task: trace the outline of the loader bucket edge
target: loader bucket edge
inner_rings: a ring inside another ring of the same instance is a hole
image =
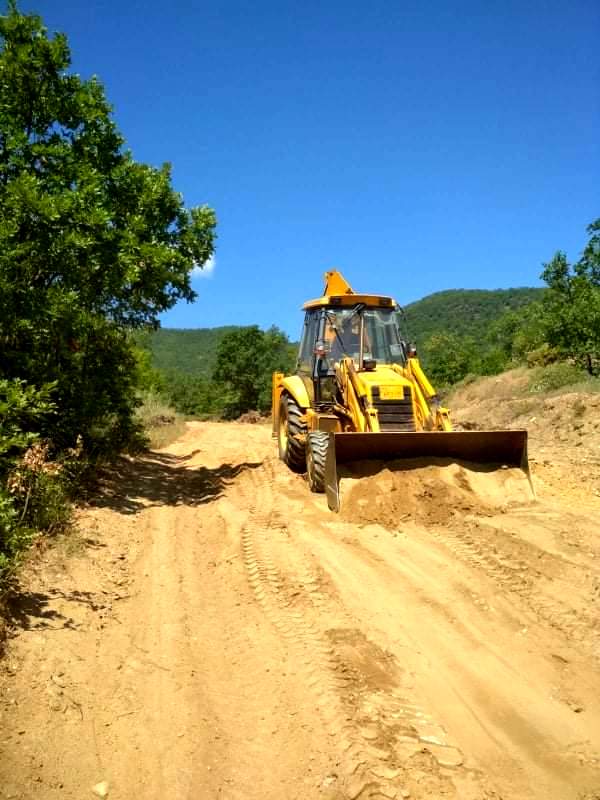
[[[535,496],[529,468],[527,449],[527,430],[522,430],[496,431],[398,432],[364,433],[347,432],[341,433],[330,433],[325,470],[325,486],[328,505],[331,510],[340,511],[338,464],[369,459],[385,459],[392,460],[426,458],[439,458],[493,465],[519,467],[526,473],[533,496]]]

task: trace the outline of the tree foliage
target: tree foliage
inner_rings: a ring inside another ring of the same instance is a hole
[[[85,80],[69,72],[70,52],[64,35],[49,37],[39,16],[20,14],[12,3],[6,16],[0,18],[0,296],[3,312],[0,322],[0,374],[36,385],[56,383],[54,399],[61,412],[45,430],[64,446],[81,434],[89,445],[107,435],[115,446],[130,434],[137,366],[127,329],[156,323],[158,315],[180,299],[194,299],[189,276],[194,266],[203,264],[213,252],[215,214],[208,207],[186,209],[171,185],[169,165],[157,169],[134,161],[111,117],[111,110],[98,79]]]
[[[589,240],[579,261],[571,266],[564,253],[559,252],[544,267],[541,277],[548,287],[542,290],[508,290],[511,302],[500,315],[491,313],[501,295],[500,291],[492,293],[455,291],[439,293],[412,305],[413,327],[434,331],[424,342],[422,349],[424,364],[433,381],[442,384],[454,382],[469,373],[485,375],[499,372],[513,364],[546,365],[560,360],[584,367],[592,375],[600,370],[600,218],[588,227]],[[443,311],[438,306],[443,297],[449,302]],[[476,314],[469,304],[472,300],[480,305]],[[478,336],[470,335],[469,330],[478,331]],[[520,301],[528,298],[529,302],[522,306]]]
[[[426,372],[436,386],[447,386],[469,375],[485,375],[496,374],[507,368],[513,357],[513,336],[519,328],[520,322],[543,293],[543,289],[525,288],[499,290],[449,290],[436,293],[409,305],[405,310],[408,335],[411,341],[416,342]]]
[[[201,375],[191,375],[184,372],[172,371],[164,375],[164,393],[174,408],[181,413],[193,416],[205,416],[218,417],[223,413],[226,403],[225,391],[223,387],[212,380]]]
[[[463,379],[467,374],[477,372],[476,362],[477,356],[475,343],[472,339],[449,333],[439,333],[432,336],[427,340],[423,348],[423,364],[431,381],[436,385],[443,386],[448,386]]]
[[[201,376],[210,380],[215,367],[218,347],[223,337],[228,333],[235,330],[237,326],[222,326],[213,328],[181,329],[162,328],[136,336],[142,346],[146,348],[151,352],[153,365],[162,372],[170,374],[174,371],[187,374],[191,376]]]
[[[247,338],[244,333],[247,329],[235,326],[227,326],[210,329],[164,329],[136,334],[136,343],[143,353],[144,374],[151,390],[161,393],[176,410],[186,415],[218,417],[224,415],[230,417],[251,409],[267,410],[270,406],[271,372],[275,369],[270,362],[270,356],[276,365],[280,362],[285,370],[292,370],[296,358],[297,344],[288,342],[287,337],[275,328],[265,332],[253,326],[251,335]],[[241,383],[234,388],[231,381],[232,371],[223,368],[219,373],[219,380],[214,379],[218,357],[221,352],[221,365],[234,362],[239,369],[240,354],[235,350],[242,341],[241,353],[247,353],[247,362],[243,367],[243,374],[247,376],[250,371],[253,375],[247,382],[251,385],[255,380],[260,388],[258,395],[251,389],[245,401],[240,395]],[[260,364],[266,361],[267,366],[264,370]],[[269,356],[265,355],[265,343]]]
[[[256,325],[237,329],[224,336],[218,348],[214,376],[214,380],[223,386],[225,391],[225,417],[235,417],[249,410],[267,411],[271,404],[271,376],[274,371],[290,372],[293,368],[293,360],[288,339],[285,334],[275,327],[262,331]]]
[[[525,362],[531,353],[543,347],[545,343],[545,328],[541,301],[536,301],[516,311],[511,310],[506,312],[490,325],[486,338],[490,345],[498,349],[503,354],[505,365]]]
[[[57,519],[55,497],[65,500],[56,476],[49,476],[42,468],[45,464],[45,459],[30,458],[34,452],[47,452],[40,440],[39,430],[44,420],[56,414],[56,408],[50,399],[51,385],[36,389],[19,380],[0,379],[0,477],[10,477],[0,483],[0,589],[3,580],[19,550],[29,541],[28,523],[53,522]],[[61,514],[65,511],[63,501]]]
[[[572,359],[586,368],[591,375],[598,369],[600,358],[600,218],[588,227],[590,238],[579,261],[571,266],[563,252],[558,252],[550,262],[545,265],[541,276],[549,287],[542,304],[546,341],[564,356]]]
[[[517,313],[531,303],[539,300],[544,290],[539,288],[512,288],[492,290],[453,289],[435,293],[404,307],[408,337],[422,346],[432,335],[449,333],[481,342],[486,339],[490,325],[505,313],[512,311]]]
[[[0,473],[4,473],[14,464],[17,457],[39,437],[38,431],[41,426],[42,420],[56,413],[56,407],[49,397],[53,386],[45,386],[38,390],[31,386],[27,387],[23,381],[0,379]]]
[[[102,85],[96,78],[85,80],[70,71],[70,49],[62,33],[50,37],[39,16],[20,13],[12,0],[5,15],[0,17],[0,333],[0,577],[18,551],[26,526],[50,528],[64,517],[63,463],[68,454],[113,451],[130,443],[137,432],[133,416],[139,384],[153,379],[149,365],[134,347],[131,329],[157,325],[158,315],[181,299],[194,299],[190,281],[192,268],[203,265],[213,252],[215,215],[208,207],[185,209],[181,196],[172,189],[169,165],[158,168],[135,162],[116,127]]]

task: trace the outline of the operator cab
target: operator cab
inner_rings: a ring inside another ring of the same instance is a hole
[[[401,335],[401,311],[397,305],[376,307],[360,302],[353,305],[325,305],[307,309],[299,351],[297,369],[307,389],[311,402],[332,401],[335,384],[335,366],[345,357],[351,358],[358,371],[371,371],[381,364],[397,364],[405,367],[407,359],[407,346]]]

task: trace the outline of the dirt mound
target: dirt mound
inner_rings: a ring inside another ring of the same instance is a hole
[[[467,513],[492,514],[511,506],[529,503],[533,500],[528,478],[519,468],[494,469],[440,460],[433,464],[417,460],[387,463],[357,462],[347,467],[340,483],[342,516],[350,522],[375,523],[394,529],[403,521],[410,520],[429,525],[447,524],[453,518]]]
[[[255,410],[251,410],[246,412],[236,419],[237,423],[252,424],[264,423],[269,417]]]
[[[546,393],[529,391],[530,375],[524,367],[497,376],[481,378],[471,384],[457,388],[448,401],[452,414],[453,425],[458,430],[510,429],[525,428],[529,433],[529,441],[534,454],[560,450],[560,456],[571,455],[581,458],[597,457],[600,450],[600,393],[594,392],[558,390]]]

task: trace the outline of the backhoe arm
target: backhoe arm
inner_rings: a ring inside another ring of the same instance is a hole
[[[378,432],[379,428],[377,412],[372,406],[367,391],[362,384],[352,359],[348,357],[343,359],[336,367],[336,379],[344,407],[349,413],[355,431]]]
[[[418,357],[408,357],[407,370],[417,391],[417,402],[425,422],[429,416],[433,430],[452,431],[452,425],[450,421],[448,409],[441,406],[436,392],[423,370],[421,366]]]

